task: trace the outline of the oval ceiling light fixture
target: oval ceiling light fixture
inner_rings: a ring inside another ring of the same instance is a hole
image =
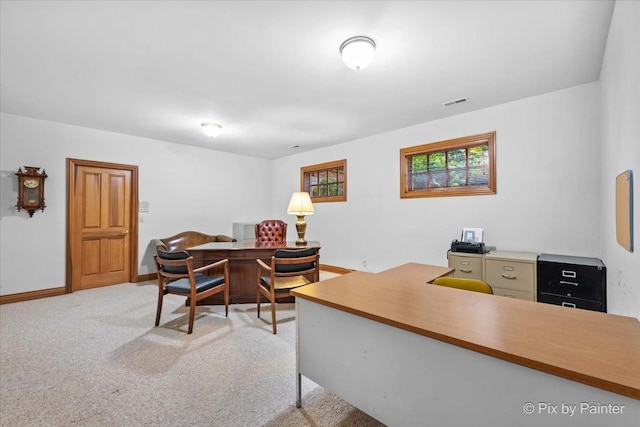
[[[372,61],[375,54],[376,44],[371,38],[364,36],[356,36],[348,39],[341,44],[340,50],[344,63],[350,68],[356,70],[361,70],[368,66]]]
[[[206,122],[201,124],[203,131],[207,136],[212,137],[216,137],[220,135],[222,131],[222,126],[219,124],[211,122]]]

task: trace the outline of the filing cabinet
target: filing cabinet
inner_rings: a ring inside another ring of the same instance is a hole
[[[242,242],[246,240],[255,240],[256,236],[255,235],[255,226],[258,221],[251,223],[233,223],[232,233],[232,237],[236,238],[238,242]]]
[[[484,259],[485,263],[485,270],[484,281],[490,285],[495,295],[531,301],[536,301],[536,263],[538,256],[534,253],[499,251],[493,251],[485,255]]]
[[[455,270],[453,274],[454,277],[462,278],[483,280],[483,254],[475,254],[456,252],[448,252],[448,264],[450,268],[454,268]]]
[[[606,268],[600,259],[594,258],[579,257],[548,254],[540,254],[537,263],[538,276],[537,293],[537,298],[539,302],[604,312],[607,312],[606,299]]]

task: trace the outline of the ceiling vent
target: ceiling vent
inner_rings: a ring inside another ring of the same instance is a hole
[[[469,100],[465,97],[463,97],[457,99],[445,102],[442,105],[446,107],[457,104],[463,103],[468,101]]]

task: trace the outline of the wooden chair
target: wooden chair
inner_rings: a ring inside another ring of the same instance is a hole
[[[450,277],[439,277],[433,281],[433,284],[443,286],[450,287],[488,294],[493,294],[492,288],[485,282],[481,280],[473,279],[460,278]]]
[[[255,225],[255,232],[256,242],[263,243],[286,242],[287,225],[288,224],[281,220],[272,219],[270,220],[265,220]]]
[[[228,260],[226,259],[197,268],[193,268],[193,258],[187,251],[169,252],[158,249],[157,254],[154,258],[157,273],[159,290],[155,326],[159,325],[164,294],[175,294],[185,296],[190,299],[190,308],[188,334],[192,334],[197,301],[224,291],[225,309],[225,316],[228,316],[229,294],[229,273]],[[202,273],[213,270],[218,270],[223,269],[223,274],[216,273],[208,275]]]
[[[261,294],[265,296],[271,304],[272,324],[273,334],[277,334],[275,304],[277,299],[290,296],[290,290],[319,281],[319,256],[315,248],[298,250],[280,249],[276,250],[269,266],[262,260],[257,260],[258,265],[257,282],[257,314],[260,319]]]

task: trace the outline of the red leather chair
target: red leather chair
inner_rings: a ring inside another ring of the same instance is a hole
[[[286,242],[287,223],[281,220],[270,219],[272,220],[265,220],[255,225],[255,230],[256,242],[260,243],[281,242]]]

